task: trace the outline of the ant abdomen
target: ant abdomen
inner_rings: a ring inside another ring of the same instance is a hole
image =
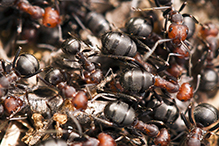
[[[103,53],[115,55],[125,56],[129,56],[131,57],[135,56],[135,55],[137,51],[137,47],[135,43],[131,38],[124,34],[119,32],[108,32],[104,34],[101,39],[103,47]]]

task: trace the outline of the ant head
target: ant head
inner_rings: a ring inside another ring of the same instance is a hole
[[[183,41],[186,40],[188,33],[188,27],[186,25],[173,23],[169,26],[168,32],[168,36],[170,39],[174,39],[171,41],[175,44],[180,44],[182,40]]]
[[[46,7],[48,8],[45,8],[45,13],[43,17],[43,25],[47,27],[53,28],[60,24],[61,21],[60,16],[58,11],[50,7]]]

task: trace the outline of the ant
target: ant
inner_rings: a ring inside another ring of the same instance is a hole
[[[178,11],[175,10],[174,11],[172,6],[159,7],[142,9],[136,9],[134,8],[135,11],[140,11],[161,9],[166,9],[163,13],[163,15],[166,19],[164,28],[165,28],[164,34],[165,32],[166,34],[167,22],[169,19],[171,23],[169,26],[167,33],[168,38],[170,39],[169,48],[172,53],[168,55],[168,59],[170,55],[174,55],[181,59],[185,59],[189,57],[189,74],[191,77],[191,55],[189,47],[187,44],[188,42],[186,39],[189,32],[189,31],[188,27],[184,24],[184,19],[182,18],[188,16],[190,17],[197,23],[203,26],[202,24],[198,22],[194,16],[187,14],[180,14],[180,13],[186,5],[188,3],[184,2]]]
[[[172,81],[168,81],[161,77],[157,75],[152,75],[154,74],[135,68],[132,69],[127,71],[122,75],[121,79],[121,83],[122,85],[125,89],[134,93],[144,92],[144,91],[149,89],[154,86],[157,87],[159,87],[167,90],[168,92],[173,93],[178,92],[179,90],[179,86],[177,82],[173,80]]]
[[[136,55],[137,51],[137,46],[135,42],[127,35],[124,33],[118,32],[114,32],[110,31],[112,32],[108,32],[102,35],[101,39],[102,45],[103,46],[101,51],[106,54],[114,55],[119,56],[124,56],[133,57]],[[143,60],[146,61],[153,53],[158,45],[164,42],[170,41],[172,39],[161,39],[163,40],[158,40],[151,49],[148,46],[144,45],[145,49],[146,49],[150,52],[148,52],[144,55]],[[138,42],[140,43],[139,40]],[[142,42],[141,44],[143,45]]]
[[[107,125],[111,126],[115,126],[124,127],[131,126],[135,129],[140,131],[148,135],[148,136],[153,138],[156,145],[160,145],[165,146],[169,144],[170,140],[170,136],[166,128],[162,128],[160,131],[159,128],[154,124],[147,124],[143,122],[138,120],[136,117],[134,109],[126,103],[125,102],[117,101],[113,101],[115,102],[110,102],[105,106],[104,110],[104,114],[106,117],[108,119],[113,122],[106,121],[96,117],[92,117],[95,119],[100,122],[104,123]],[[158,122],[158,124],[163,124],[162,122]]]
[[[146,102],[146,105],[147,109],[151,109],[151,111],[149,111],[148,115],[154,119],[157,120],[161,121],[168,125],[170,125],[174,123],[177,119],[179,116],[179,110],[175,102],[175,100],[170,100],[170,98],[168,96],[164,95],[160,95],[158,94],[154,91],[152,96],[151,96],[149,101]],[[162,98],[162,103],[157,99]],[[143,111],[143,116],[145,115]]]
[[[81,109],[83,110],[87,108],[87,106],[88,100],[86,95],[84,91],[76,91],[76,89],[72,86],[67,85],[67,83],[65,81],[67,74],[66,76],[65,72],[62,72],[58,69],[51,69],[51,70],[47,72],[44,80],[42,77],[38,76],[37,77],[47,85],[50,87],[54,88],[58,88],[60,91],[63,97],[68,100],[71,104],[71,105],[77,109]]]
[[[203,56],[196,62],[199,62],[195,64],[193,69],[194,71],[194,75],[195,75],[200,72],[202,76],[200,84],[200,90],[205,91],[210,95],[208,96],[213,96],[216,94],[217,90],[218,78],[218,74],[214,69],[214,68],[218,68],[218,66],[214,66],[213,60],[216,58],[218,53],[217,52],[218,42],[217,37],[218,33],[218,29],[216,27],[214,23],[208,22],[210,23],[205,23],[203,27],[202,26],[199,32],[200,32],[201,41],[203,41],[206,47],[203,48],[203,54],[199,54]],[[195,52],[199,53],[198,50]]]
[[[32,55],[30,54],[22,54],[20,55],[21,48],[20,46],[13,60],[12,67],[11,71],[7,73],[7,71],[4,60],[1,60],[2,63],[1,64],[4,72],[1,73],[0,82],[1,85],[0,90],[0,97],[2,97],[7,94],[7,90],[10,89],[10,86],[13,85],[22,78],[29,78],[41,72],[43,70],[41,69],[40,69],[38,60]],[[22,88],[23,86],[21,85],[20,87]],[[17,87],[19,87],[18,85]]]
[[[133,17],[131,18],[127,21],[125,25],[126,29],[127,32],[132,35],[140,37],[147,37],[151,34],[153,30],[153,26],[154,26],[152,17],[150,17],[150,21],[149,21],[146,19],[139,17]]]
[[[219,114],[218,116],[218,111],[215,107],[210,104],[206,103],[201,103],[194,108],[192,104],[191,103],[188,107],[189,121],[186,117],[185,114],[181,113],[181,117],[183,120],[186,126],[189,130],[188,134],[187,134],[185,139],[181,142],[181,145],[194,146],[208,145],[209,144],[208,139],[212,134],[213,130],[214,131],[219,128],[218,120]]]
[[[61,21],[59,12],[56,10],[50,7],[48,7],[44,9],[38,6],[34,6],[29,3],[28,1],[22,0],[16,0],[15,3],[15,4],[18,8],[20,10],[27,13],[34,19],[41,19],[43,20],[42,24],[47,27],[52,28],[53,28],[59,25]]]
[[[86,83],[91,84],[96,84],[100,83],[103,78],[103,74],[101,70],[97,68],[96,68],[95,64],[88,60],[87,57],[84,56],[83,52],[79,51],[81,50],[81,44],[78,40],[74,38],[69,38],[71,39],[67,39],[62,43],[62,47],[61,48],[64,53],[69,55],[74,56],[82,63],[83,67],[83,71],[81,71],[81,74],[82,78]]]

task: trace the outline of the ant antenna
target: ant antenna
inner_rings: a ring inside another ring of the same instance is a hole
[[[189,75],[191,78],[191,69],[192,65],[191,67],[191,61],[192,55],[187,45],[181,40],[182,45],[186,48],[189,54]]]
[[[19,47],[13,61],[13,68],[15,68],[15,63],[22,49],[20,46]]]
[[[197,91],[200,85],[201,75],[199,73],[197,76],[197,81],[196,88],[193,92],[194,95]]]
[[[131,10],[139,12],[144,11],[156,10],[160,10],[172,8],[172,6],[161,6],[163,7],[158,7],[146,8],[142,8],[144,9],[132,7]]]

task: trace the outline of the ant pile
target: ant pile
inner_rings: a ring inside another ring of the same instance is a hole
[[[121,146],[125,145],[136,146],[199,146],[218,145],[219,118],[218,85],[219,78],[218,73],[218,39],[219,23],[217,9],[219,2],[215,0],[210,1],[200,0],[184,1],[156,0],[47,0],[0,0],[0,113],[0,146],[20,146],[31,145],[46,146],[50,145],[57,146]]]

